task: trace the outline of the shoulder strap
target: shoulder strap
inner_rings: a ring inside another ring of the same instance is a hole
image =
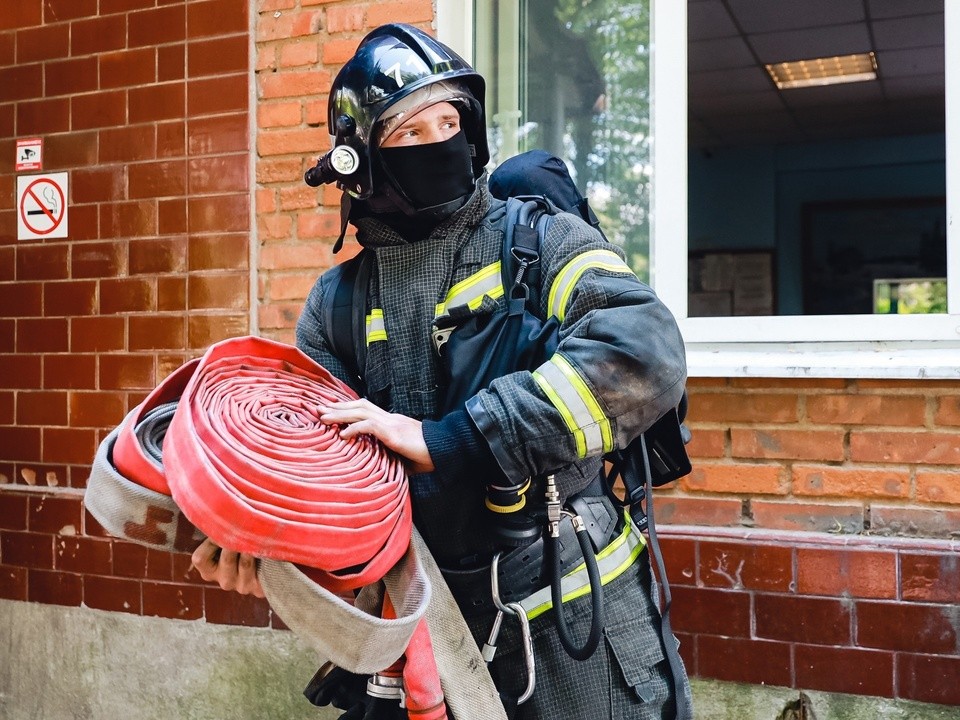
[[[343,364],[352,377],[362,382],[366,351],[366,296],[372,265],[372,254],[363,249],[356,257],[329,270],[329,289],[323,295],[321,306],[323,321],[324,338],[331,351]]]
[[[554,215],[558,210],[544,196],[519,196],[507,200],[504,239],[501,267],[503,288],[512,297],[513,289],[522,283],[527,289],[527,306],[535,312],[538,308],[538,299],[540,268],[539,260],[541,244]]]

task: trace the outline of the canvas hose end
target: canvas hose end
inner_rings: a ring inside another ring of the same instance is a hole
[[[491,596],[497,611],[489,637],[482,650],[482,655],[485,661],[489,664],[492,660],[496,651],[496,644],[504,616],[509,615],[517,618],[520,625],[524,656],[527,681],[524,691],[516,700],[517,705],[522,704],[532,697],[536,684],[535,661],[533,650],[532,637],[528,618],[525,609],[517,602],[503,603],[499,593],[499,562],[501,553],[497,552],[494,556],[491,563]]]

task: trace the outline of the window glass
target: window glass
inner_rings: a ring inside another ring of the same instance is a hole
[[[493,164],[529,149],[542,148],[562,158],[598,216],[607,237],[624,248],[633,267],[644,280],[649,276],[649,206],[650,184],[649,109],[649,45],[650,23],[649,2],[625,2],[614,0],[479,0],[475,1],[475,65],[487,80],[487,111]]]
[[[944,0],[783,0],[688,0],[688,316],[945,314],[946,310],[947,264],[944,23]]]

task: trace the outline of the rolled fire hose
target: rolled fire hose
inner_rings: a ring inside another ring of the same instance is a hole
[[[84,500],[91,513],[110,533],[169,550],[190,551],[206,535],[218,545],[260,557],[259,577],[269,603],[291,629],[339,667],[361,674],[378,673],[403,655],[405,704],[412,717],[445,718],[444,697],[458,719],[507,717],[470,633],[432,559],[412,525],[408,488],[402,463],[371,437],[343,440],[335,427],[320,423],[318,405],[357,398],[353,391],[294,347],[259,338],[242,337],[212,345],[202,359],[189,362],[168,377],[100,444]],[[359,590],[354,604],[342,598]],[[387,606],[391,617],[380,617],[381,606]],[[382,603],[381,580],[389,601]]]

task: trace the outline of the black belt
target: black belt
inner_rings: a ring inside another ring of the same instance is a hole
[[[499,561],[499,586],[500,598],[504,603],[518,602],[537,590],[549,585],[550,579],[544,556],[544,540],[542,536],[525,547],[517,548],[503,554]],[[490,565],[478,568],[462,570],[440,568],[453,596],[465,617],[474,617],[495,612],[496,608],[491,597]],[[622,514],[606,496],[571,498],[567,503],[584,521],[596,553],[607,546],[612,539],[618,536],[622,527]],[[565,574],[584,560],[571,523],[563,520],[560,525],[560,552],[561,574]]]

